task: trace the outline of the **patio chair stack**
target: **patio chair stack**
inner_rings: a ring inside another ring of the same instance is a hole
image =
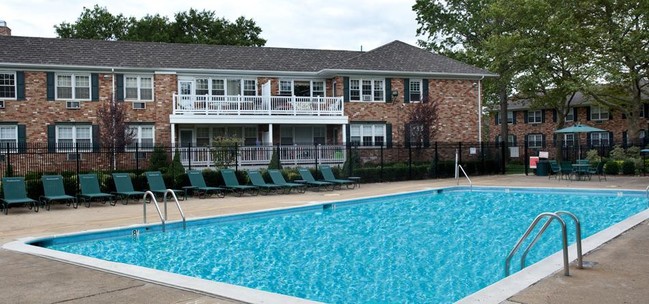
[[[137,201],[144,196],[145,192],[139,191],[134,190],[131,177],[128,173],[113,173],[112,175],[116,190],[111,193],[120,199],[124,205],[128,204],[129,199],[133,198]]]
[[[197,170],[191,170],[187,172],[191,185],[194,189],[195,193],[198,194],[199,198],[202,198],[216,194],[215,195],[222,198],[225,196],[225,189],[220,187],[216,187],[208,186],[207,185],[204,178],[202,173]]]
[[[31,210],[38,212],[39,208],[39,202],[35,200],[28,197],[27,194],[24,177],[2,177],[2,186],[4,198],[0,199],[0,205],[2,212],[3,210],[6,216],[8,213],[8,209],[16,205],[21,206],[27,206]]]
[[[269,169],[268,172],[274,184],[275,184],[286,187],[288,189],[286,193],[290,193],[291,190],[295,190],[295,192],[300,193],[305,193],[306,189],[306,184],[287,182],[282,174],[279,170],[275,169]]]
[[[334,190],[335,184],[331,182],[325,181],[319,181],[315,179],[309,169],[303,168],[298,168],[298,171],[301,177],[303,182],[308,186],[315,188],[319,191],[323,188],[326,190]]]
[[[225,184],[225,188],[241,196],[246,192],[250,193],[252,195],[259,195],[259,188],[255,186],[247,185],[242,185],[239,183],[234,170],[230,169],[221,169],[220,171],[223,178]]]
[[[110,202],[110,205],[115,206],[116,202],[113,195],[108,193],[101,192],[98,180],[97,174],[79,174],[79,180],[81,188],[81,193],[79,197],[85,204],[89,208],[92,201],[100,201],[104,203]]]
[[[67,195],[65,192],[63,178],[61,175],[43,175],[41,179],[44,191],[44,195],[40,196],[39,200],[41,204],[45,209],[49,211],[52,203],[65,203],[69,206],[71,206],[76,209],[78,206],[78,201],[75,196]]]
[[[290,188],[276,184],[271,184],[266,182],[260,172],[255,170],[250,170],[252,171],[248,171],[248,176],[253,186],[255,186],[264,191],[265,194],[269,194],[272,192],[279,192],[281,189],[285,193],[290,192]]]

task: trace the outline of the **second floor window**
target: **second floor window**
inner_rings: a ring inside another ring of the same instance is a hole
[[[10,99],[16,99],[16,77],[14,73],[10,73],[0,72],[0,100],[5,98]]]
[[[78,144],[79,151],[89,151],[92,147],[92,129],[91,125],[57,125],[56,130],[56,142],[58,151],[64,152],[67,151],[75,151]]]
[[[608,109],[603,107],[597,106],[591,106],[590,111],[591,111],[590,115],[590,119],[593,120],[608,120],[609,118],[609,113]]]
[[[380,101],[385,101],[384,79],[379,80],[377,79],[350,79],[350,101],[361,101],[365,102]]]
[[[609,146],[610,144],[609,132],[594,132],[590,133],[591,145],[595,147],[600,146]]]
[[[351,144],[361,146],[385,146],[386,130],[385,124],[350,124],[350,136]]]
[[[517,145],[516,144],[515,136],[511,134],[508,134],[507,138],[508,138],[506,145],[509,147],[513,147]],[[499,144],[501,143],[501,135],[497,135],[496,138],[496,143]]]
[[[125,96],[124,94],[126,100],[153,100],[153,78],[150,76],[131,76],[127,75],[125,78]],[[198,81],[197,83],[197,91],[198,89]]]
[[[565,121],[567,122],[574,121],[575,119],[574,114],[576,110],[574,108],[570,108],[568,111],[567,116],[566,114]]]
[[[90,100],[91,96],[90,87],[91,87],[90,76],[89,74],[56,74],[56,99],[63,99]]]
[[[543,135],[541,134],[530,134],[527,136],[528,146],[530,148],[542,148],[543,146]]]
[[[420,80],[413,80],[411,79],[409,83],[409,88],[410,102],[416,103],[422,101],[422,81]]]
[[[542,115],[542,110],[537,110],[535,111],[528,111],[528,123],[541,123],[543,122]]]

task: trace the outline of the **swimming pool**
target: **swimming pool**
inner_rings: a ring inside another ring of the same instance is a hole
[[[376,198],[192,221],[187,230],[170,229],[165,233],[158,233],[160,226],[143,226],[112,230],[96,233],[35,240],[31,242],[59,250],[157,269],[320,301],[333,302],[425,302],[453,302],[502,278],[504,274],[504,257],[535,216],[546,211],[569,210],[582,220],[582,235],[586,237],[645,209],[648,203],[642,191],[562,191],[554,195],[543,189],[475,188],[473,193],[466,188],[450,188],[384,197],[379,204]],[[537,245],[528,258],[528,265],[560,249],[557,232],[547,231],[548,238]],[[187,239],[197,239],[209,249],[208,253],[190,257],[184,254],[198,252],[196,242],[182,243]],[[157,246],[167,241],[172,245]],[[118,259],[117,253],[127,253]]]

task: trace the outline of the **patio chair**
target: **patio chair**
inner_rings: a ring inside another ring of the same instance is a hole
[[[563,177],[563,173],[561,169],[563,169],[561,167],[556,160],[549,160],[550,170],[548,176],[548,178],[552,178],[550,177],[554,176],[556,180],[556,178],[562,179]]]
[[[131,176],[127,173],[113,173],[112,175],[116,190],[111,193],[120,199],[124,205],[127,205],[130,198],[135,198],[136,201],[139,201],[139,199],[144,197],[145,192],[141,191],[136,191],[133,186]]]
[[[250,170],[252,171],[248,171],[248,176],[253,186],[257,187],[261,190],[265,190],[265,194],[269,194],[271,191],[275,192],[281,190],[285,193],[290,190],[290,188],[276,184],[271,184],[266,182],[260,172],[255,170]]]
[[[24,177],[3,177],[2,180],[3,197],[0,201],[1,205],[0,204],[1,209],[0,210],[4,211],[5,215],[8,214],[8,209],[14,205],[27,206],[30,210],[32,209],[37,213],[39,209],[39,202],[35,200],[28,197],[25,184]]]
[[[606,164],[602,161],[599,161],[597,165],[588,169],[589,171],[590,176],[597,175],[600,182],[602,179],[607,180],[606,177],[604,170],[604,165]]]
[[[341,186],[344,185],[349,189],[354,189],[356,185],[356,182],[348,179],[342,179],[336,178],[330,166],[326,165],[320,165],[320,170],[323,176],[324,180],[324,181],[333,183],[339,185],[339,187],[343,187]]]
[[[215,194],[222,199],[225,195],[225,189],[220,187],[215,187],[207,186],[203,176],[202,172],[195,170],[191,170],[187,172],[191,185],[199,196],[199,198],[213,195]]]
[[[81,190],[80,198],[85,204],[88,209],[92,201],[101,201],[105,204],[108,200],[110,203],[110,205],[115,206],[116,202],[113,195],[108,193],[101,192],[97,176],[97,174],[79,174],[79,178]]]
[[[574,172],[573,171],[572,165],[570,161],[562,161],[560,165],[561,171],[561,175],[566,179],[570,179],[570,175]]]
[[[326,189],[324,190],[334,190],[334,188],[336,184],[329,182],[325,181],[321,181],[315,180],[315,179],[309,170],[305,168],[298,168],[298,171],[302,179],[307,186],[311,186],[312,187],[317,188],[318,191],[322,188]],[[332,187],[329,189],[327,188],[330,186]]]
[[[279,170],[275,169],[269,169],[268,172],[274,184],[286,187],[287,189],[286,193],[288,193],[292,190],[296,190],[294,191],[300,193],[305,193],[306,189],[306,184],[287,182],[282,174]]]
[[[229,190],[239,194],[241,197],[246,191],[253,195],[259,195],[259,188],[255,186],[247,185],[240,185],[235,174],[234,170],[230,169],[221,169],[220,171],[223,178],[225,184],[225,188],[229,189]]]
[[[171,189],[166,187],[164,180],[160,171],[146,171],[145,174],[149,188],[149,190],[157,196],[165,198],[168,189],[169,190],[173,191],[176,196],[176,199],[180,197],[184,199],[184,195],[185,191],[183,190]]]
[[[67,206],[71,206],[76,209],[78,206],[78,201],[75,196],[67,195],[65,192],[63,178],[61,175],[43,175],[41,179],[44,190],[44,195],[39,197],[39,201],[44,208],[49,211],[52,203],[58,202],[67,204]]]

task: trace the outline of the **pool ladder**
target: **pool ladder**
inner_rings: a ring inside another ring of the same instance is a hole
[[[145,225],[147,222],[146,207],[147,203],[146,201],[147,197],[150,197],[151,201],[155,207],[159,216],[161,220],[163,233],[165,230],[165,224],[168,219],[167,206],[167,194],[170,193],[173,198],[182,218],[183,224],[183,229],[186,229],[186,219],[184,214],[180,206],[179,202],[175,193],[172,189],[167,189],[163,195],[164,199],[163,198],[164,206],[164,217],[161,211],[159,205],[153,192],[151,191],[146,191],[143,197],[144,202],[143,205],[143,215]]]
[[[455,177],[457,181],[457,185],[459,185],[460,179],[459,181],[459,169],[463,173],[465,177],[468,181],[470,186],[471,191],[472,189],[472,182],[470,178],[468,176],[466,172],[460,164],[457,165],[458,171],[456,168],[456,175]]]
[[[557,220],[560,223],[562,231],[562,244],[564,268],[564,275],[569,277],[568,246],[566,224],[561,216],[566,215],[572,218],[575,223],[576,243],[577,251],[578,269],[582,269],[583,265],[581,239],[581,226],[577,217],[573,214],[567,211],[559,211],[555,212],[545,212],[538,215],[510,252],[506,259],[505,266],[505,276],[509,276],[510,272],[510,262],[513,256],[520,248],[522,244],[541,220],[545,218],[549,218],[545,223],[525,250],[521,257],[521,269],[526,267],[525,262],[526,256],[542,235],[553,220]]]

